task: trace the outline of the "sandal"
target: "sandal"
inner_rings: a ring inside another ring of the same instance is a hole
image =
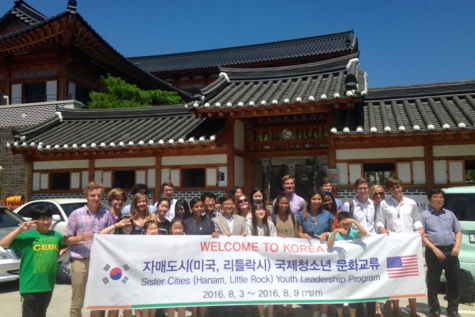
[[[375,309],[375,315],[380,316],[382,316],[383,315],[381,310],[380,303],[381,302],[376,302]]]

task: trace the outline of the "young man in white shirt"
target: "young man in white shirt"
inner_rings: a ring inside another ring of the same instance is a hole
[[[425,236],[425,232],[422,226],[418,208],[416,202],[409,198],[403,196],[402,191],[403,189],[401,180],[396,177],[390,177],[385,183],[385,185],[391,194],[391,197],[387,198],[380,203],[380,208],[377,217],[376,226],[380,233],[386,234],[395,233],[419,231],[423,239]],[[411,312],[410,317],[419,317],[416,311],[416,299],[412,297],[409,301]],[[399,300],[393,300],[394,310],[393,317],[400,317]],[[386,314],[390,314],[391,304],[389,301],[385,304]]]
[[[169,200],[170,204],[169,211],[165,214],[165,218],[170,221],[174,219],[175,217],[175,208],[177,200],[173,198],[174,192],[174,187],[172,183],[170,182],[164,182],[161,186],[161,191],[163,196]],[[157,205],[157,204],[158,203],[154,204]]]
[[[369,197],[369,181],[364,178],[360,178],[355,181],[355,191],[357,195],[352,201],[344,203],[340,211],[345,211],[350,213],[353,219],[357,221],[366,230],[368,235],[375,235],[376,233],[375,229],[376,215],[375,208],[373,202]],[[375,317],[375,302],[366,302],[367,312],[369,317]],[[364,310],[363,303],[357,303],[357,316],[364,316]],[[358,231],[358,229],[353,223],[351,228]]]

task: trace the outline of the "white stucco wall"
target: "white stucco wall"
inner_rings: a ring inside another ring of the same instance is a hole
[[[471,156],[471,155],[475,156],[475,145],[446,145],[442,146],[433,146],[433,157],[454,156]]]
[[[398,158],[415,157],[424,157],[424,147],[420,146],[421,147],[406,147],[384,148],[374,148],[358,149],[340,150],[336,150],[336,159],[339,160],[366,159]]]
[[[178,156],[162,157],[162,166],[190,165],[205,164],[205,165],[220,164],[226,164],[227,162],[226,154],[214,154],[212,155],[205,155],[183,156]]]

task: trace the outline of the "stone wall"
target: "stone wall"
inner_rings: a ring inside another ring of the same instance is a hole
[[[11,128],[0,128],[0,164],[3,168],[3,182],[2,195],[0,200],[4,199],[5,195],[13,196],[20,195],[26,195],[27,191],[27,163],[23,162],[23,155],[13,155],[6,145],[7,140],[12,140]]]
[[[342,202],[346,202],[350,200],[357,195],[356,194],[354,190],[355,189],[338,189],[338,197],[336,197],[342,201]],[[403,189],[403,195],[410,196],[411,196],[418,195],[416,196],[422,195],[420,196],[426,195],[426,191],[425,188],[414,189],[410,188],[412,189]],[[389,197],[390,193],[386,190],[386,197]]]

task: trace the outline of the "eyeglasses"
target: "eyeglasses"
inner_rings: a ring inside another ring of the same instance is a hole
[[[41,218],[43,219],[39,219],[36,221],[44,223],[51,222],[52,220],[52,218]]]

